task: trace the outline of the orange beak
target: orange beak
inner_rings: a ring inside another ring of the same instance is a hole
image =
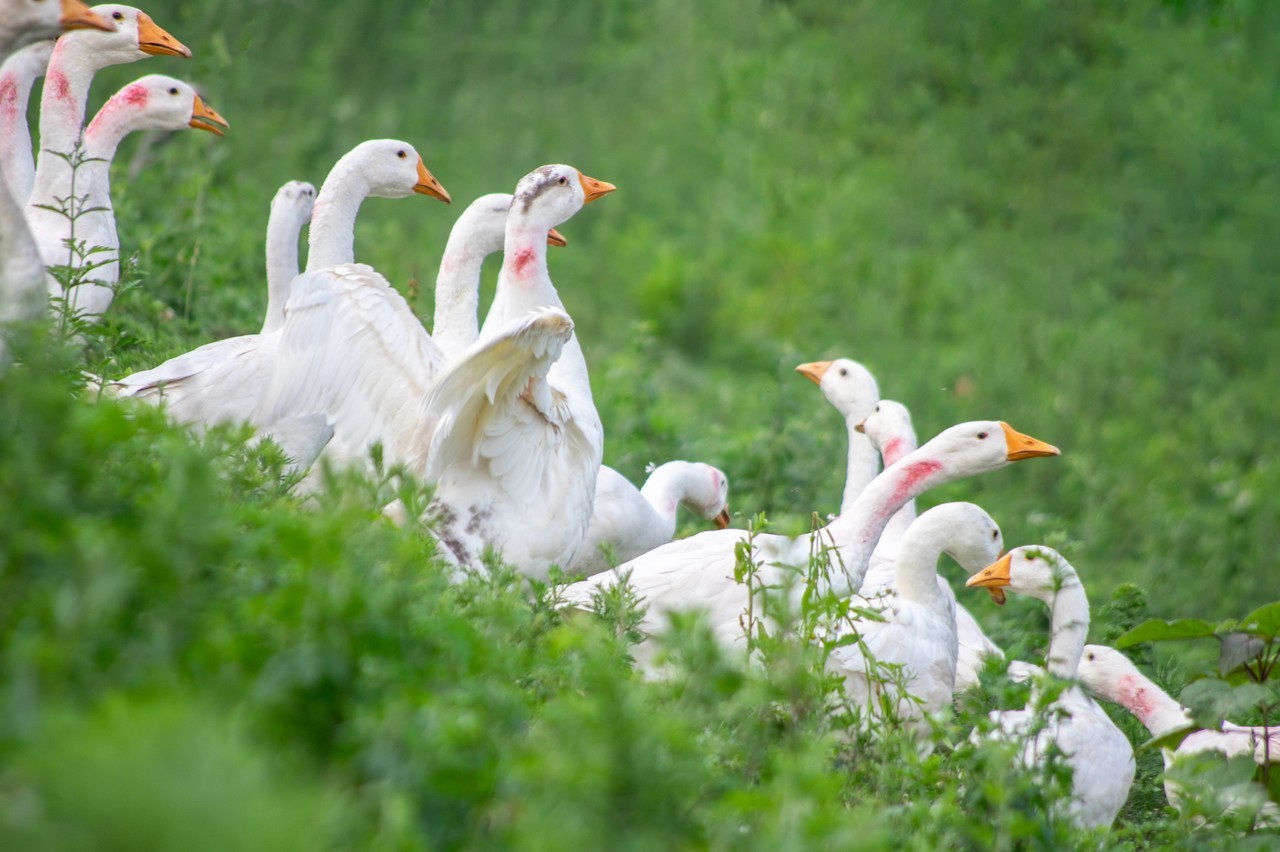
[[[191,59],[192,51],[155,23],[151,17],[145,13],[139,11],[138,18],[138,34],[139,50],[149,55],[168,55]]]
[[[1010,584],[1012,553],[1007,553],[996,562],[969,578],[966,582],[966,587],[975,587],[986,588],[997,605],[1005,604],[1005,594],[1003,588]]]
[[[713,521],[717,529],[727,529],[730,523],[731,517],[727,507],[716,515]]]
[[[1061,454],[1058,448],[1018,432],[1004,422],[999,423],[1005,434],[1007,446],[1007,459],[1011,462],[1030,458],[1056,456]]]
[[[101,16],[94,12],[84,3],[79,0],[62,0],[60,24],[63,30],[86,29],[97,29],[103,31],[112,32],[116,30],[115,24],[110,20]]]
[[[579,170],[579,177],[584,193],[584,204],[589,203],[599,198],[616,190],[616,187],[612,184],[589,177],[583,174]]]
[[[198,94],[194,99],[192,117],[189,123],[189,127],[208,131],[219,136],[224,136],[223,129],[229,129],[229,123],[202,100]]]
[[[442,185],[425,166],[420,156],[417,164],[418,182],[414,187],[414,192],[434,197],[448,204],[451,204],[451,197]]]
[[[796,367],[796,371],[807,377],[815,383],[820,385],[823,377],[833,362],[831,361],[825,361],[823,362],[812,362],[803,364]]]
[[[558,247],[563,247],[567,246],[567,239],[556,230],[553,228],[549,230],[547,239],[548,245]]]

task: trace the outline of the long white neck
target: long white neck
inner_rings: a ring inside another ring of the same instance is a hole
[[[435,288],[435,305],[432,336],[449,360],[456,358],[479,337],[478,310],[480,280],[484,259],[502,246],[494,243],[483,244],[467,221],[460,219],[452,229],[442,257]]]
[[[48,303],[43,262],[21,209],[10,195],[7,187],[0,185],[0,323],[34,320],[44,315]],[[4,341],[0,338],[0,368],[3,364]]]
[[[31,193],[35,172],[31,135],[27,115],[31,90],[36,80],[45,74],[54,43],[46,40],[30,45],[10,55],[0,68],[0,166],[12,197],[18,204],[24,204]]]
[[[832,592],[842,597],[861,587],[873,549],[890,518],[907,502],[932,487],[949,481],[963,474],[951,470],[941,461],[933,457],[925,447],[910,454],[883,472],[869,483],[847,511],[843,512],[820,532],[838,549],[845,570],[837,571],[832,583]]]
[[[307,220],[292,206],[283,204],[278,207],[273,207],[268,220],[265,251],[268,300],[265,318],[260,333],[266,334],[282,327],[284,323],[284,309],[289,296],[291,282],[299,273],[299,237],[302,226]]]
[[[362,203],[369,193],[370,185],[356,160],[345,157],[336,163],[323,184],[316,200],[309,230],[309,248],[306,268],[308,272],[326,269],[341,264],[354,262],[355,221]]]
[[[1118,703],[1139,719],[1153,736],[1159,736],[1189,722],[1189,716],[1177,701],[1134,667],[1126,666],[1127,671],[1119,677],[1107,683],[1101,692],[1106,699]]]
[[[641,488],[641,494],[661,518],[668,538],[674,536],[679,504],[688,497],[693,486],[693,478],[704,475],[691,463],[673,460],[654,469]]]
[[[1046,661],[1046,669],[1055,676],[1063,678],[1075,678],[1086,640],[1090,621],[1090,612],[1086,591],[1072,571],[1062,578],[1062,587],[1047,601],[1051,608],[1051,636]]]
[[[57,41],[47,68],[46,81],[42,94],[40,120],[40,155],[37,161],[37,172],[49,158],[43,153],[47,150],[70,153],[79,139],[85,121],[87,100],[92,79],[101,66],[95,61],[95,52],[87,49],[82,36],[73,33]]]
[[[879,471],[880,455],[865,434],[857,431],[855,427],[861,422],[861,418],[846,417],[849,445],[845,486],[840,510],[842,514],[850,509],[855,501],[865,488],[876,476]]]
[[[893,515],[882,534],[877,546],[877,552],[891,557],[899,551],[904,536],[917,517],[915,501],[911,499]],[[906,434],[892,437],[881,450],[884,467],[889,467],[901,458],[917,449],[917,441],[914,431],[909,430]]]
[[[967,532],[959,526],[963,520],[943,506],[931,510],[916,521],[902,539],[895,565],[897,590],[902,597],[916,602],[943,616],[950,612],[950,602],[937,583],[937,563],[942,553]]]

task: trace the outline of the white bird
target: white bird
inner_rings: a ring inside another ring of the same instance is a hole
[[[228,123],[185,82],[163,75],[147,75],[122,88],[103,105],[83,134],[83,153],[89,158],[74,172],[64,168],[37,180],[26,213],[45,263],[86,268],[86,281],[64,295],[72,311],[84,319],[100,317],[114,297],[113,285],[119,278],[117,225],[111,203],[110,167],[120,143],[129,133],[145,130],[177,130],[194,127],[221,136]],[[60,200],[74,195],[77,214],[74,222],[59,210]],[[67,247],[66,240],[73,238],[89,251],[83,255]]]
[[[10,195],[7,184],[0,187],[0,325],[37,319],[46,313],[45,274],[38,248],[18,202]],[[64,0],[60,4],[38,0],[0,0],[0,59],[6,58],[26,40],[52,37],[62,29],[92,28],[110,32],[114,25],[91,11],[78,0]],[[0,367],[7,358],[7,344],[0,336]],[[12,107],[18,108],[16,94]]]
[[[1101,699],[1120,705],[1137,717],[1152,736],[1158,738],[1193,725],[1190,715],[1178,702],[1146,676],[1121,652],[1107,646],[1085,645],[1077,675],[1084,686]],[[1169,804],[1181,811],[1184,793],[1182,785],[1167,775],[1180,758],[1198,754],[1216,753],[1228,758],[1249,756],[1259,766],[1280,764],[1280,728],[1237,725],[1226,721],[1220,730],[1200,729],[1182,739],[1176,748],[1162,748],[1166,774],[1164,785]],[[1218,792],[1218,805],[1225,810],[1252,799],[1255,806],[1265,798],[1265,792],[1249,783],[1250,788],[1232,787]],[[1271,802],[1262,807],[1267,823],[1273,825],[1280,821],[1280,810]]]
[[[856,632],[862,643],[834,647],[828,659],[828,669],[842,675],[848,696],[860,706],[879,705],[884,695],[896,701],[897,719],[918,719],[923,714],[935,714],[950,705],[955,687],[958,646],[954,596],[949,595],[949,586],[936,574],[937,559],[946,552],[968,571],[972,573],[992,563],[1000,554],[1004,545],[998,525],[983,509],[971,503],[945,503],[920,515],[905,534],[895,563],[896,575],[892,586],[871,604],[881,606],[884,621],[862,620],[853,625],[842,624],[837,636]],[[894,695],[869,665],[864,645],[875,665],[898,664],[902,666],[906,695]]]
[[[275,330],[209,344],[198,358],[200,368],[183,377],[167,376],[159,388],[169,415],[182,423],[201,424],[247,421],[276,437],[302,422],[323,430],[329,422],[320,409],[287,406],[287,395],[332,389],[323,375],[298,362],[302,351],[319,359],[338,358],[341,354],[329,350],[325,338],[311,338],[304,325],[333,293],[334,268],[353,261],[355,220],[362,202],[369,196],[404,197],[417,193],[448,198],[412,146],[402,141],[385,139],[363,142],[339,160],[330,172],[314,202],[309,233],[308,269],[290,282],[284,325]],[[289,350],[295,360],[280,367],[281,375],[277,376],[278,353]],[[200,349],[178,359],[196,356]],[[271,321],[270,309],[263,325]],[[281,272],[287,261],[280,259]]]
[[[846,477],[840,512],[845,513],[879,471],[879,455],[869,440],[857,427],[873,410],[880,397],[879,388],[873,375],[860,363],[847,359],[838,359],[833,361],[813,362],[797,366],[795,370],[818,384],[824,395],[843,417],[848,435],[848,452]]]
[[[334,428],[333,438],[324,455],[340,463],[367,464],[369,446],[380,441],[388,464],[407,460],[414,430],[400,427],[415,420],[417,406],[443,363],[443,355],[401,294],[372,267],[353,262],[355,219],[362,201],[369,196],[401,198],[418,192],[449,203],[450,197],[410,144],[394,140],[373,140],[357,146],[336,163],[322,186],[312,218],[307,269],[293,281],[277,346],[264,361],[265,385],[254,375],[250,394],[261,402],[251,420],[269,431],[279,422],[296,417],[321,417]]]
[[[10,55],[0,66],[0,169],[12,197],[25,204],[31,193],[35,169],[31,134],[27,114],[31,91],[36,81],[45,74],[55,41],[46,39],[26,46]]]
[[[676,530],[678,508],[682,504],[704,520],[713,520],[719,529],[727,528],[730,521],[728,510],[728,482],[724,472],[707,464],[682,461],[672,461],[654,468],[640,490],[614,468],[602,465],[597,473],[595,496],[588,530],[582,546],[567,573],[589,577],[610,567],[603,548],[607,545],[615,563],[628,561],[672,540]]]
[[[1021,459],[1057,455],[1057,448],[1017,432],[1001,421],[973,421],[951,427],[877,476],[848,509],[820,531],[796,538],[769,534],[754,535],[752,559],[759,565],[759,581],[769,588],[791,587],[797,602],[812,551],[826,550],[836,574],[818,588],[844,598],[861,587],[872,550],[889,518],[906,502],[938,484],[996,469]],[[650,638],[665,626],[669,612],[701,609],[707,613],[710,629],[725,648],[744,649],[747,643],[741,624],[751,601],[751,590],[734,579],[737,554],[748,535],[742,530],[707,531],[663,546],[617,568],[566,587],[566,604],[590,609],[593,595],[626,577],[647,610],[639,629]],[[637,654],[651,653],[648,640]]]
[[[593,402],[585,360],[547,268],[547,233],[590,202],[616,189],[565,164],[540,167],[518,182],[508,217],[503,262],[494,299],[477,343],[439,375],[419,410],[419,419],[425,423],[412,464],[436,487],[429,511],[435,517],[433,531],[459,564],[481,567],[484,550],[491,549],[527,576],[544,579],[552,565],[569,566],[586,536],[603,448],[603,430]]]
[[[970,612],[956,601],[954,592],[947,581],[939,575],[937,582],[942,593],[953,602],[959,647],[955,679],[955,691],[961,691],[977,684],[985,656],[990,655],[1003,658],[1003,651],[989,639]],[[881,454],[886,468],[917,448],[917,440],[908,409],[897,401],[881,400],[859,427]],[[914,501],[910,501],[892,517],[877,545],[860,593],[868,597],[895,586],[895,560],[902,537],[915,519]],[[989,560],[972,568],[981,568],[995,559]]]
[[[201,376],[218,365],[253,352],[260,345],[262,336],[279,331],[284,321],[284,309],[292,279],[298,275],[298,240],[302,227],[310,220],[317,192],[309,182],[289,181],[277,191],[270,204],[266,241],[267,306],[262,329],[256,334],[242,335],[212,342],[170,359],[153,368],[137,372],[105,386],[104,391],[112,395],[170,404],[170,415],[180,421],[202,426],[212,419],[234,422],[247,420],[256,408],[257,400],[236,395],[241,405],[224,407],[202,389]],[[182,404],[189,397],[193,399],[190,403]]]
[[[1109,826],[1125,803],[1136,771],[1131,743],[1108,716],[1079,686],[1071,685],[1047,708],[1048,722],[1024,747],[1019,756],[1028,767],[1041,761],[1052,742],[1062,751],[1072,771],[1072,799],[1068,810],[1072,820],[1085,827]],[[1053,677],[1075,679],[1083,651],[1090,621],[1088,598],[1075,570],[1058,552],[1043,546],[1018,547],[968,580],[966,586],[1000,589],[1031,596],[1047,604],[1051,614],[1051,633],[1045,667]],[[1007,739],[1026,738],[1035,720],[1040,689],[1034,689],[1026,710],[993,711],[991,716]]]

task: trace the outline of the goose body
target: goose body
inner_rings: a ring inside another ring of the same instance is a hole
[[[0,185],[0,328],[10,323],[36,320],[45,313],[45,276],[42,259],[19,202],[11,194],[6,182]],[[64,29],[93,28],[103,31],[113,31],[114,24],[94,13],[78,0],[65,0],[61,4],[31,0],[0,0],[0,62],[27,40],[51,38]],[[0,336],[0,367],[7,358],[7,344]],[[18,109],[16,93],[12,108]]]
[[[791,587],[797,599],[801,592],[798,581],[808,567],[811,549],[826,548],[836,575],[827,579],[822,588],[844,598],[861,587],[871,553],[886,523],[906,502],[938,484],[996,469],[1021,459],[1059,454],[1056,448],[1019,433],[1006,424],[993,421],[976,421],[952,426],[878,475],[846,511],[813,535],[795,538],[759,533],[752,540],[761,582],[772,588]],[[618,567],[565,588],[566,604],[589,609],[594,595],[625,576],[647,609],[639,629],[650,637],[664,626],[668,612],[680,610],[705,610],[712,632],[727,649],[745,649],[745,640],[740,623],[751,599],[748,588],[734,580],[737,549],[748,537],[743,530],[708,531],[665,545]]]
[[[1073,772],[1069,816],[1084,827],[1109,826],[1126,801],[1135,773],[1133,750],[1127,738],[1103,710],[1076,685],[1068,687],[1048,709],[1049,723],[1025,744],[1020,757],[1029,766],[1042,760],[1051,743],[1062,751]],[[1037,598],[1050,607],[1052,631],[1045,666],[1049,673],[1061,679],[1075,679],[1089,627],[1089,607],[1086,593],[1074,568],[1056,551],[1039,545],[1016,548],[984,570],[972,576],[966,585],[1014,592]],[[1007,738],[1027,738],[1040,702],[1035,688],[1026,710],[995,711],[990,715]]]
[[[1078,671],[1079,678],[1088,690],[1103,700],[1121,705],[1137,718],[1153,737],[1160,737],[1193,724],[1190,715],[1178,702],[1146,676],[1122,653],[1106,646],[1085,645]],[[1184,792],[1180,784],[1168,777],[1169,770],[1182,758],[1195,754],[1216,753],[1226,758],[1251,757],[1257,765],[1280,763],[1280,729],[1242,726],[1228,722],[1219,730],[1200,730],[1186,736],[1175,749],[1162,749],[1166,773],[1164,785],[1169,804],[1181,811]],[[1262,791],[1250,783],[1248,787],[1219,791],[1218,803],[1224,810],[1240,806],[1243,800],[1252,798],[1256,806]],[[1280,824],[1280,808],[1267,802],[1262,809],[1265,822],[1270,825]]]
[[[950,705],[955,687],[958,646],[954,598],[936,573],[937,559],[946,552],[968,571],[976,572],[999,557],[1003,543],[998,525],[983,509],[971,503],[949,503],[934,507],[916,519],[904,536],[895,565],[896,580],[879,601],[885,621],[864,621],[857,623],[857,632],[875,664],[902,664],[907,695],[897,698],[897,716],[901,719],[917,718],[923,714],[935,714]],[[830,654],[827,667],[843,676],[849,697],[866,708],[885,688],[873,674],[866,655],[858,644],[836,647]]]
[[[429,512],[435,519],[432,529],[458,564],[481,567],[484,551],[491,549],[527,576],[545,579],[551,566],[569,567],[586,536],[603,448],[603,430],[592,398],[585,360],[547,268],[547,232],[573,216],[585,204],[615,189],[563,164],[537,168],[518,183],[507,219],[503,262],[494,299],[477,342],[449,366],[430,389],[418,412],[426,426],[411,464],[436,486]]]
[[[212,342],[170,359],[153,368],[135,373],[106,386],[106,393],[168,404],[171,416],[183,423],[202,424],[221,421],[243,422],[252,416],[260,400],[252,393],[240,393],[243,384],[226,381],[226,393],[220,394],[210,389],[210,382],[216,381],[215,367],[236,359],[271,361],[260,349],[274,352],[292,279],[298,274],[298,239],[302,228],[310,219],[315,200],[315,189],[310,183],[291,181],[280,188],[272,199],[267,229],[266,260],[268,299],[263,326],[258,334],[243,335]]]
[[[975,685],[986,655],[1003,656],[1003,652],[986,635],[970,612],[956,601],[954,591],[945,579],[938,575],[936,581],[941,592],[953,603],[958,645],[954,690],[961,691]],[[880,452],[886,468],[917,448],[917,441],[909,412],[905,406],[893,400],[880,400],[873,411],[861,424],[861,428],[875,449]],[[861,592],[866,597],[894,588],[898,569],[896,564],[900,543],[916,517],[914,501],[909,501],[890,520],[876,547]],[[983,564],[971,566],[970,571],[992,562],[997,554]]]
[[[583,545],[570,567],[570,573],[585,576],[594,575],[611,567],[602,548],[607,545],[616,563],[627,561],[671,541],[675,534],[678,508],[683,505],[705,520],[714,520],[720,529],[728,527],[728,481],[723,472],[709,465],[684,461],[672,461],[655,468],[640,489],[611,467],[601,466],[597,475],[595,495],[589,526]]]

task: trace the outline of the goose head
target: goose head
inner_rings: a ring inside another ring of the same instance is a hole
[[[1051,606],[1059,593],[1065,588],[1081,586],[1076,570],[1056,550],[1040,545],[1026,545],[1014,549],[992,564],[970,577],[966,583],[967,587],[985,588],[994,592],[1000,592],[1004,589],[1041,600]],[[993,598],[998,603],[1003,603],[1003,593],[998,597],[993,592]]]
[[[694,473],[685,502],[693,508],[702,518],[713,521],[718,529],[726,529],[731,521],[728,509],[728,483],[726,475],[716,467],[702,463],[695,463],[693,467]]]
[[[65,31],[88,29],[110,32],[116,28],[110,20],[94,12],[80,0],[5,0],[0,6],[0,31],[3,35],[3,41],[11,47],[27,42],[53,38]]]
[[[1031,458],[1056,456],[1061,454],[1056,447],[1016,431],[1004,421],[971,421],[953,426],[941,432],[917,451],[905,458],[912,458],[919,454],[931,459],[951,474],[953,478],[973,475],[997,469],[1009,463]]]
[[[1118,695],[1117,685],[1133,681],[1136,676],[1143,677],[1131,660],[1118,650],[1103,645],[1085,645],[1077,671],[1077,676],[1089,691],[1107,700],[1116,700],[1114,696]]]
[[[192,54],[189,49],[156,23],[150,16],[135,7],[116,4],[105,4],[92,7],[91,12],[114,25],[114,31],[107,33],[84,31],[70,32],[59,41],[62,49],[81,49],[93,55],[98,66],[129,63],[150,56],[172,56],[189,59]]]
[[[569,219],[586,204],[614,191],[614,185],[585,175],[572,166],[556,164],[540,167],[520,180],[516,187],[509,215],[518,218],[527,227],[550,230]]]
[[[300,224],[310,220],[316,197],[316,189],[311,183],[300,181],[289,181],[278,189],[270,204],[270,210],[273,217],[279,215],[288,215],[289,219]]]
[[[892,464],[905,453],[914,449],[915,435],[909,411],[904,404],[891,400],[880,400],[869,415],[854,428],[867,435],[873,445],[883,456],[886,465]]]
[[[431,196],[447,203],[451,201],[450,195],[426,167],[422,158],[413,146],[403,141],[391,139],[369,140],[358,145],[341,160],[355,166],[368,182],[369,190],[366,195],[389,198],[404,198],[416,193]]]
[[[831,361],[812,362],[796,366],[796,371],[818,384],[827,399],[847,421],[860,422],[872,412],[880,397],[877,383],[873,375],[860,363],[847,359],[838,359]]]
[[[106,116],[119,114],[130,130],[176,130],[188,127],[205,130],[220,136],[229,125],[219,114],[207,105],[189,84],[165,75],[147,75],[131,83],[111,97],[94,120],[89,132]]]
[[[951,556],[968,573],[974,573],[991,564],[1000,557],[1003,550],[1003,538],[999,526],[987,512],[975,504],[963,502],[941,504],[925,512],[914,522],[925,529],[936,524],[946,531],[944,552]]]

